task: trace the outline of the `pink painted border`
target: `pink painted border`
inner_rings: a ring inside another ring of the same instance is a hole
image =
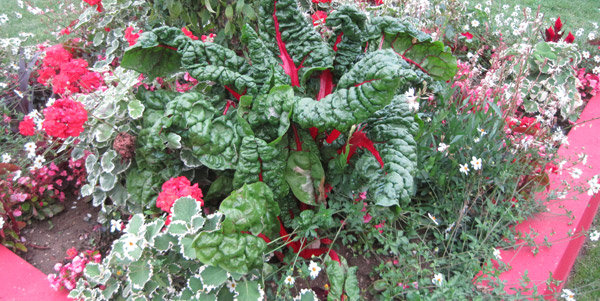
[[[578,123],[582,123],[571,131],[568,136],[569,144],[561,146],[558,152],[559,156],[573,162],[577,160],[579,154],[584,153],[588,155],[587,164],[579,163],[574,166],[566,164],[561,172],[550,176],[550,191],[557,189],[565,189],[565,181],[571,185],[565,198],[552,200],[547,203],[548,212],[541,213],[517,225],[515,229],[521,233],[539,233],[534,240],[539,247],[538,253],[534,255],[530,246],[522,245],[516,249],[501,250],[502,261],[509,266],[510,270],[501,274],[499,279],[505,282],[505,291],[510,294],[515,294],[514,289],[523,288],[520,281],[526,271],[531,282],[524,288],[530,288],[536,285],[538,289],[538,294],[542,294],[549,298],[556,292],[561,290],[569,274],[586,238],[585,234],[589,229],[597,212],[600,201],[600,195],[591,196],[587,195],[588,181],[591,177],[600,173],[600,119],[587,122],[583,122],[600,116],[600,94],[591,99],[582,113]],[[571,168],[580,168],[583,173],[579,179],[573,179],[570,173]],[[562,281],[559,285],[546,286],[546,282],[551,272],[554,279]],[[549,247],[545,246],[544,242],[545,236],[553,244]],[[582,187],[587,190],[581,193],[572,187]],[[540,199],[546,198],[548,194],[540,194]],[[566,215],[567,210],[571,212],[573,218]]]
[[[54,291],[50,286],[50,284],[45,274],[0,244],[0,300],[33,300],[56,301],[61,301],[68,300],[66,291]]]

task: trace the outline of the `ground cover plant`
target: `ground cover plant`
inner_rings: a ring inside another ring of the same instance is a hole
[[[544,201],[559,200],[564,191],[550,192],[547,200],[536,200],[535,194],[546,189],[549,174],[567,172],[577,178],[578,170],[554,155],[588,99],[600,91],[600,52],[595,44],[596,27],[587,26],[588,33],[570,32],[570,23],[548,18],[528,7],[502,8],[509,20],[491,12],[499,6],[438,1],[241,1],[235,4],[206,0],[198,8],[186,1],[83,0],[79,19],[61,28],[61,41],[34,47],[3,81],[4,138],[0,222],[2,243],[17,249],[26,248],[18,233],[32,217],[56,215],[68,191],[79,192],[98,208],[99,227],[114,239],[108,252],[72,250],[49,279],[53,287],[70,290],[70,297],[94,300],[105,299],[258,299],[277,300],[440,299],[507,298],[496,275],[507,268],[496,249],[516,247],[512,225],[544,209]],[[598,191],[597,176],[582,190]],[[554,292],[568,299],[572,291]],[[521,237],[535,248],[533,237]],[[34,155],[18,153],[23,147]],[[62,184],[75,181],[69,190]],[[72,179],[63,179],[63,169]]]

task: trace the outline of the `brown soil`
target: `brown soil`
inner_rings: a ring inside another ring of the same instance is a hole
[[[378,256],[372,256],[368,258],[355,252],[349,248],[338,244],[333,248],[338,254],[346,259],[349,267],[357,267],[357,278],[360,291],[361,300],[373,300],[374,297],[371,293],[371,287],[374,282],[379,279],[374,269],[381,263],[392,259]],[[296,278],[297,281],[292,290],[292,295],[296,295],[302,288],[310,288],[315,292],[320,300],[327,300],[326,284],[329,284],[325,270],[322,270],[318,277],[313,280]],[[275,289],[275,283],[272,284]]]
[[[18,254],[38,269],[47,274],[54,273],[53,267],[58,262],[62,263],[66,256],[67,249],[74,247],[80,252],[90,249],[95,249],[102,240],[100,226],[96,221],[98,209],[93,207],[91,203],[83,199],[74,201],[66,201],[65,205],[66,209],[49,220],[35,221],[22,231],[22,235],[26,240],[25,244],[29,250],[25,253]]]

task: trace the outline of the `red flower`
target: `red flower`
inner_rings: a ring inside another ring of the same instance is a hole
[[[313,26],[318,26],[316,25],[324,24],[327,17],[327,14],[323,11],[317,11],[311,16],[313,21]]]
[[[202,35],[201,37],[201,41],[204,42],[214,42],[214,39],[216,35],[214,33],[210,33],[207,37],[207,35]]]
[[[568,43],[573,43],[575,38],[573,34],[570,31],[569,33],[565,39],[565,42]]]
[[[71,60],[72,54],[63,48],[61,44],[56,45],[52,46],[45,49],[46,56],[44,57],[42,65],[45,67],[58,67],[62,64],[67,62]]]
[[[184,27],[181,29],[182,31],[185,35],[193,40],[198,40],[199,38],[197,36],[193,35],[193,33],[189,30],[186,28]]]
[[[465,32],[460,34],[465,37],[469,40],[473,38],[473,35],[472,34],[468,32]]]
[[[19,124],[19,132],[24,136],[31,136],[35,134],[35,125],[33,121],[33,118],[29,116],[25,116],[23,122],[22,120]]]
[[[203,196],[202,192],[200,188],[198,188],[198,184],[191,185],[190,181],[185,177],[185,176],[181,176],[176,178],[172,178],[164,183],[163,183],[162,187],[162,191],[160,192],[156,201],[156,206],[162,210],[169,213],[166,224],[170,224],[170,219],[171,209],[175,201],[176,200],[182,197],[190,196],[200,203],[200,206],[203,206]]]
[[[546,29],[545,34],[546,36],[545,41],[550,42],[555,42],[556,36],[555,32],[552,27],[548,27],[550,28]]]
[[[102,76],[98,73],[94,72],[89,72],[89,71],[79,78],[79,85],[82,91],[89,93],[90,93],[97,89],[102,85],[103,81],[103,80]]]
[[[140,34],[144,31],[140,30],[136,33],[133,33],[133,27],[127,27],[125,30],[125,39],[128,41],[129,45],[130,46],[131,46],[135,45],[140,35]]]
[[[66,251],[67,255],[66,259],[71,260],[69,259],[73,259],[76,255],[77,257],[77,253],[78,253],[76,248],[74,247],[71,248]]]
[[[555,22],[554,29],[554,30],[556,33],[560,32],[561,28],[562,30],[562,25],[563,25],[559,16]]]
[[[103,11],[102,0],[82,0],[87,3],[91,6],[98,5],[97,10],[98,12],[102,12]]]
[[[329,3],[332,1],[330,0],[312,0],[312,3]]]
[[[77,137],[83,130],[83,126],[88,119],[87,112],[82,103],[68,99],[59,99],[51,106],[45,109],[44,112],[45,119],[42,124],[44,129],[48,135],[58,138]]]
[[[69,35],[71,33],[71,29],[70,26],[67,26],[67,27],[61,30],[59,34],[60,35]]]

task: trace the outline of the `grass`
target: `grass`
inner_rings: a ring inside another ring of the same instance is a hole
[[[576,293],[576,300],[600,300],[600,242],[592,242],[588,241],[584,252],[578,258],[568,281],[564,287],[570,289]]]
[[[549,20],[559,17],[563,23],[565,32],[571,31],[574,35],[579,28],[584,28],[586,36],[591,30],[599,31],[592,22],[600,23],[600,1],[596,0],[492,0],[492,14],[502,12],[502,5],[508,5],[512,6],[519,5],[523,8],[526,7],[531,7],[532,11],[536,11],[539,5],[540,9],[547,21],[548,27],[553,23]],[[471,0],[472,5],[479,3],[485,6],[486,0]],[[582,41],[583,36],[575,41]]]
[[[56,40],[56,36],[52,34],[69,25],[69,23],[77,18],[82,9],[81,3],[86,4],[81,1],[73,0],[23,0],[25,5],[22,9],[18,5],[17,0],[0,0],[0,15],[4,14],[9,18],[8,22],[0,26],[0,38],[10,38],[17,37],[24,38],[19,34],[28,33],[34,33],[33,37],[28,38],[24,45],[33,45],[48,40],[52,42]],[[43,10],[44,14],[33,14],[27,10],[27,5]],[[69,7],[70,3],[74,5],[74,8]],[[17,14],[21,15],[20,19]]]

